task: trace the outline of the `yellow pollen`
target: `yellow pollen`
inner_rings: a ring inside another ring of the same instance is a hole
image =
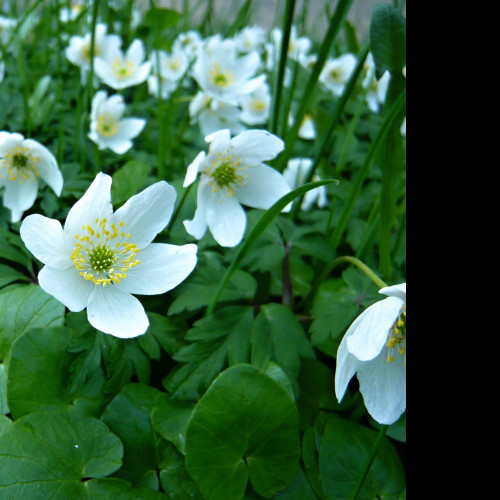
[[[120,125],[118,120],[117,120],[112,116],[108,114],[104,114],[99,117],[97,123],[97,129],[98,133],[106,137],[113,137],[118,133]]]
[[[401,311],[399,316],[390,331],[387,343],[387,347],[389,351],[387,361],[392,364],[395,360],[395,355],[396,351],[402,356],[404,357],[404,365],[406,368],[407,341],[406,326],[406,306],[404,306]]]
[[[209,185],[213,187],[214,194],[220,190],[224,190],[228,198],[229,197],[235,196],[237,187],[241,185],[246,185],[246,180],[249,176],[242,175],[242,172],[249,167],[242,166],[241,159],[237,159],[233,156],[228,156],[224,157],[220,152],[217,160],[213,160],[211,167],[205,172],[212,179]]]
[[[39,175],[38,166],[40,162],[40,158],[33,155],[30,149],[20,145],[8,153],[4,157],[0,157],[0,178],[21,184],[28,182],[34,182]]]
[[[233,85],[235,81],[234,74],[232,70],[222,71],[221,67],[219,63],[215,63],[213,67],[209,72],[210,78],[211,83],[218,87],[223,88],[221,89],[226,89]]]
[[[124,80],[129,78],[135,73],[136,69],[136,65],[130,61],[126,59],[122,58],[118,58],[113,61],[112,70],[114,76],[121,80]]]

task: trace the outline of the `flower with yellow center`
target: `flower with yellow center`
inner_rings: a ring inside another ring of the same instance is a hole
[[[193,270],[197,261],[197,249],[195,245],[176,246],[151,242],[168,223],[173,211],[176,195],[174,188],[164,182],[156,183],[132,198],[114,213],[111,202],[111,177],[100,173],[85,194],[71,209],[63,228],[59,222],[39,215],[33,215],[26,218],[21,227],[21,236],[28,249],[45,265],[38,275],[40,286],[48,293],[64,304],[70,311],[77,312],[87,309],[88,320],[97,330],[122,338],[131,338],[144,334],[150,325],[142,304],[134,295],[152,295],[163,294],[179,285]]]
[[[35,140],[26,139],[20,134],[14,133],[0,132],[0,190],[4,187],[3,198],[3,205],[10,210],[12,222],[18,222],[22,217],[23,213],[32,207],[37,197],[40,178],[47,183],[59,197],[63,186],[63,178],[53,154]]]
[[[345,54],[338,58],[329,60],[325,65],[320,76],[320,80],[324,85],[328,89],[336,96],[340,96],[343,92],[346,85],[356,66],[357,62],[356,57],[351,54]]]
[[[125,103],[123,97],[119,95],[115,95],[108,98],[108,94],[104,90],[96,93],[92,102],[91,121],[89,138],[98,145],[99,149],[110,149],[118,154],[124,154],[133,146],[132,139],[136,138],[142,131],[146,124],[145,120],[134,118],[123,118],[125,111]]]
[[[205,139],[210,145],[208,155],[202,152],[189,167],[184,185],[186,187],[193,183],[200,174],[198,193],[198,205],[194,220],[184,222],[187,232],[196,238],[201,239],[209,228],[216,241],[223,247],[233,247],[239,244],[243,237],[246,226],[246,215],[242,205],[266,210],[291,191],[286,181],[280,173],[262,162],[274,159],[284,148],[284,143],[277,137],[263,130],[246,131],[231,139],[230,130],[222,130]]]
[[[251,125],[260,125],[267,124],[270,116],[271,106],[271,94],[269,85],[267,83],[263,83],[260,87],[250,94],[242,97],[241,102],[242,110],[241,121],[246,124]]]
[[[138,85],[146,81],[150,74],[151,70],[151,62],[145,60],[146,53],[144,45],[142,41],[137,39],[133,41],[128,50],[124,53],[119,46],[113,45],[103,50],[102,55],[95,60],[95,71],[97,76],[101,79],[103,83],[116,90],[120,90]]]
[[[388,296],[385,300],[379,301],[365,310],[349,328],[338,350],[336,377],[336,395],[341,401],[352,378],[356,373],[367,410],[376,421],[382,424],[390,425],[397,421],[406,409],[406,283],[381,289],[380,294]]]

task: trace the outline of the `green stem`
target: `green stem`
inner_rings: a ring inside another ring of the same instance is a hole
[[[174,225],[177,220],[191,190],[194,184],[192,184],[186,188],[184,192],[183,196],[178,206],[175,210],[173,215],[167,227],[164,232],[164,234],[168,234]]]
[[[288,57],[289,46],[294,14],[295,10],[296,0],[287,0],[285,11],[284,24],[282,37],[280,61],[278,75],[275,81],[274,96],[272,107],[272,111],[270,127],[270,131],[276,135],[278,128],[280,107],[283,91],[286,68]]]
[[[370,471],[376,457],[379,448],[388,430],[388,425],[383,425],[380,430],[369,457],[359,477],[356,485],[350,497],[350,500],[356,500],[360,492],[368,474]]]
[[[91,33],[90,56],[90,67],[87,84],[87,99],[85,108],[87,111],[87,106],[89,102],[92,103],[94,86],[94,78],[95,52],[96,30],[99,7],[99,0],[94,0],[93,5],[91,27]]]
[[[339,221],[332,234],[331,227],[329,231],[330,243],[335,250],[339,245],[342,237],[360,193],[364,182],[367,176],[381,144],[386,137],[389,130],[397,119],[406,102],[406,88],[400,95],[386,117],[375,139],[372,143],[362,166],[355,178],[348,198],[345,204]]]

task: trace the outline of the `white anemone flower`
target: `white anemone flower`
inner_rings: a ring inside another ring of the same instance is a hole
[[[178,46],[174,46],[172,52],[170,53],[163,51],[154,52],[151,56],[151,62],[153,70],[153,74],[160,75],[165,79],[177,82],[177,81],[181,80],[186,73],[189,67],[189,59],[185,52]]]
[[[195,59],[201,51],[203,44],[203,40],[200,34],[196,31],[188,31],[190,32],[181,33],[177,38],[174,43],[174,48],[177,47],[183,50],[191,62]]]
[[[61,302],[72,312],[80,312],[86,308],[89,322],[95,329],[120,338],[133,338],[144,334],[148,329],[149,321],[142,304],[134,295],[157,295],[166,293],[176,287],[190,275],[197,262],[197,245],[176,246],[152,242],[156,236],[169,222],[174,206],[176,195],[175,189],[164,181],[155,184],[133,197],[114,213],[111,198],[111,177],[100,172],[85,194],[71,209],[63,228],[59,222],[40,215],[32,215],[26,218],[21,227],[21,236],[26,246],[44,265],[37,278],[43,290]]]
[[[239,58],[235,43],[230,40],[218,41],[214,38],[201,52],[193,68],[193,76],[203,91],[214,98],[238,106],[241,97],[254,91],[266,80],[266,75],[254,77],[262,64],[259,55],[255,52]]]
[[[95,70],[98,77],[107,85],[115,90],[120,90],[139,85],[146,81],[150,74],[151,70],[151,62],[145,60],[146,55],[144,45],[141,40],[135,39],[125,53],[118,47],[114,46],[106,47],[101,56],[96,59],[95,64]]]
[[[188,168],[184,187],[191,185],[201,173],[198,189],[198,205],[194,220],[184,222],[187,232],[197,239],[202,239],[208,227],[216,240],[222,247],[234,247],[240,243],[245,233],[247,219],[242,204],[254,208],[267,210],[291,190],[283,176],[277,171],[263,163],[273,159],[285,148],[282,140],[266,131],[258,130],[246,131],[231,139],[230,130],[222,130],[205,139],[211,145],[207,156],[203,151]]]
[[[108,98],[108,93],[104,91],[100,91],[95,94],[92,104],[90,132],[88,137],[98,146],[100,150],[109,149],[120,155],[126,153],[133,146],[132,139],[136,138],[142,131],[146,124],[146,120],[135,118],[123,118],[126,107],[123,97],[120,95],[114,95]]]
[[[259,125],[266,124],[269,119],[271,111],[271,92],[268,83],[264,83],[250,94],[242,97],[241,100],[242,113],[240,118],[242,122],[248,125]]]
[[[380,293],[389,297],[366,309],[355,321],[348,330],[338,350],[336,377],[336,394],[339,401],[343,398],[350,380],[356,373],[367,410],[374,419],[381,424],[391,425],[399,419],[406,409],[406,284],[383,288]]]
[[[300,159],[293,159],[289,161],[288,165],[283,174],[291,189],[294,189],[303,185],[304,185],[307,178],[313,165],[313,160],[309,158],[302,158]],[[326,187],[322,186],[306,193],[301,208],[305,211],[309,211],[316,202],[319,208],[323,208],[328,205],[327,192]],[[312,180],[314,182],[322,180],[319,175],[315,174]]]
[[[320,76],[320,80],[335,96],[339,96],[343,93],[345,86],[352,74],[357,64],[357,58],[352,54],[345,54],[336,59],[331,59],[326,63]]]
[[[0,132],[0,189],[4,187],[3,200],[3,205],[11,211],[11,219],[13,223],[20,221],[24,212],[30,209],[36,200],[40,178],[54,191],[57,196],[61,195],[64,180],[55,158],[49,150],[35,140],[25,139],[21,134],[15,133]]]
[[[234,39],[237,48],[240,53],[249,53],[255,51],[262,52],[264,48],[266,39],[266,33],[265,29],[260,26],[248,26],[235,35]]]
[[[307,60],[313,42],[307,37],[299,37],[297,34],[297,30],[295,26],[292,26],[288,50],[288,56],[293,60],[303,63]],[[283,33],[281,29],[275,28],[271,33],[272,45],[268,46],[268,55],[270,59],[270,63],[274,66],[281,56]]]

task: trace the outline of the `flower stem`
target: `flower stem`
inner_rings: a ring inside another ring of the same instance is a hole
[[[167,227],[163,233],[168,234],[175,223],[182,209],[191,190],[194,184],[192,184],[186,188],[184,192],[183,196],[170,221]]]
[[[383,425],[380,430],[369,457],[359,477],[356,485],[350,497],[350,500],[356,500],[359,494],[369,472],[373,464],[379,449],[380,445],[386,434],[388,429],[388,425]]]

